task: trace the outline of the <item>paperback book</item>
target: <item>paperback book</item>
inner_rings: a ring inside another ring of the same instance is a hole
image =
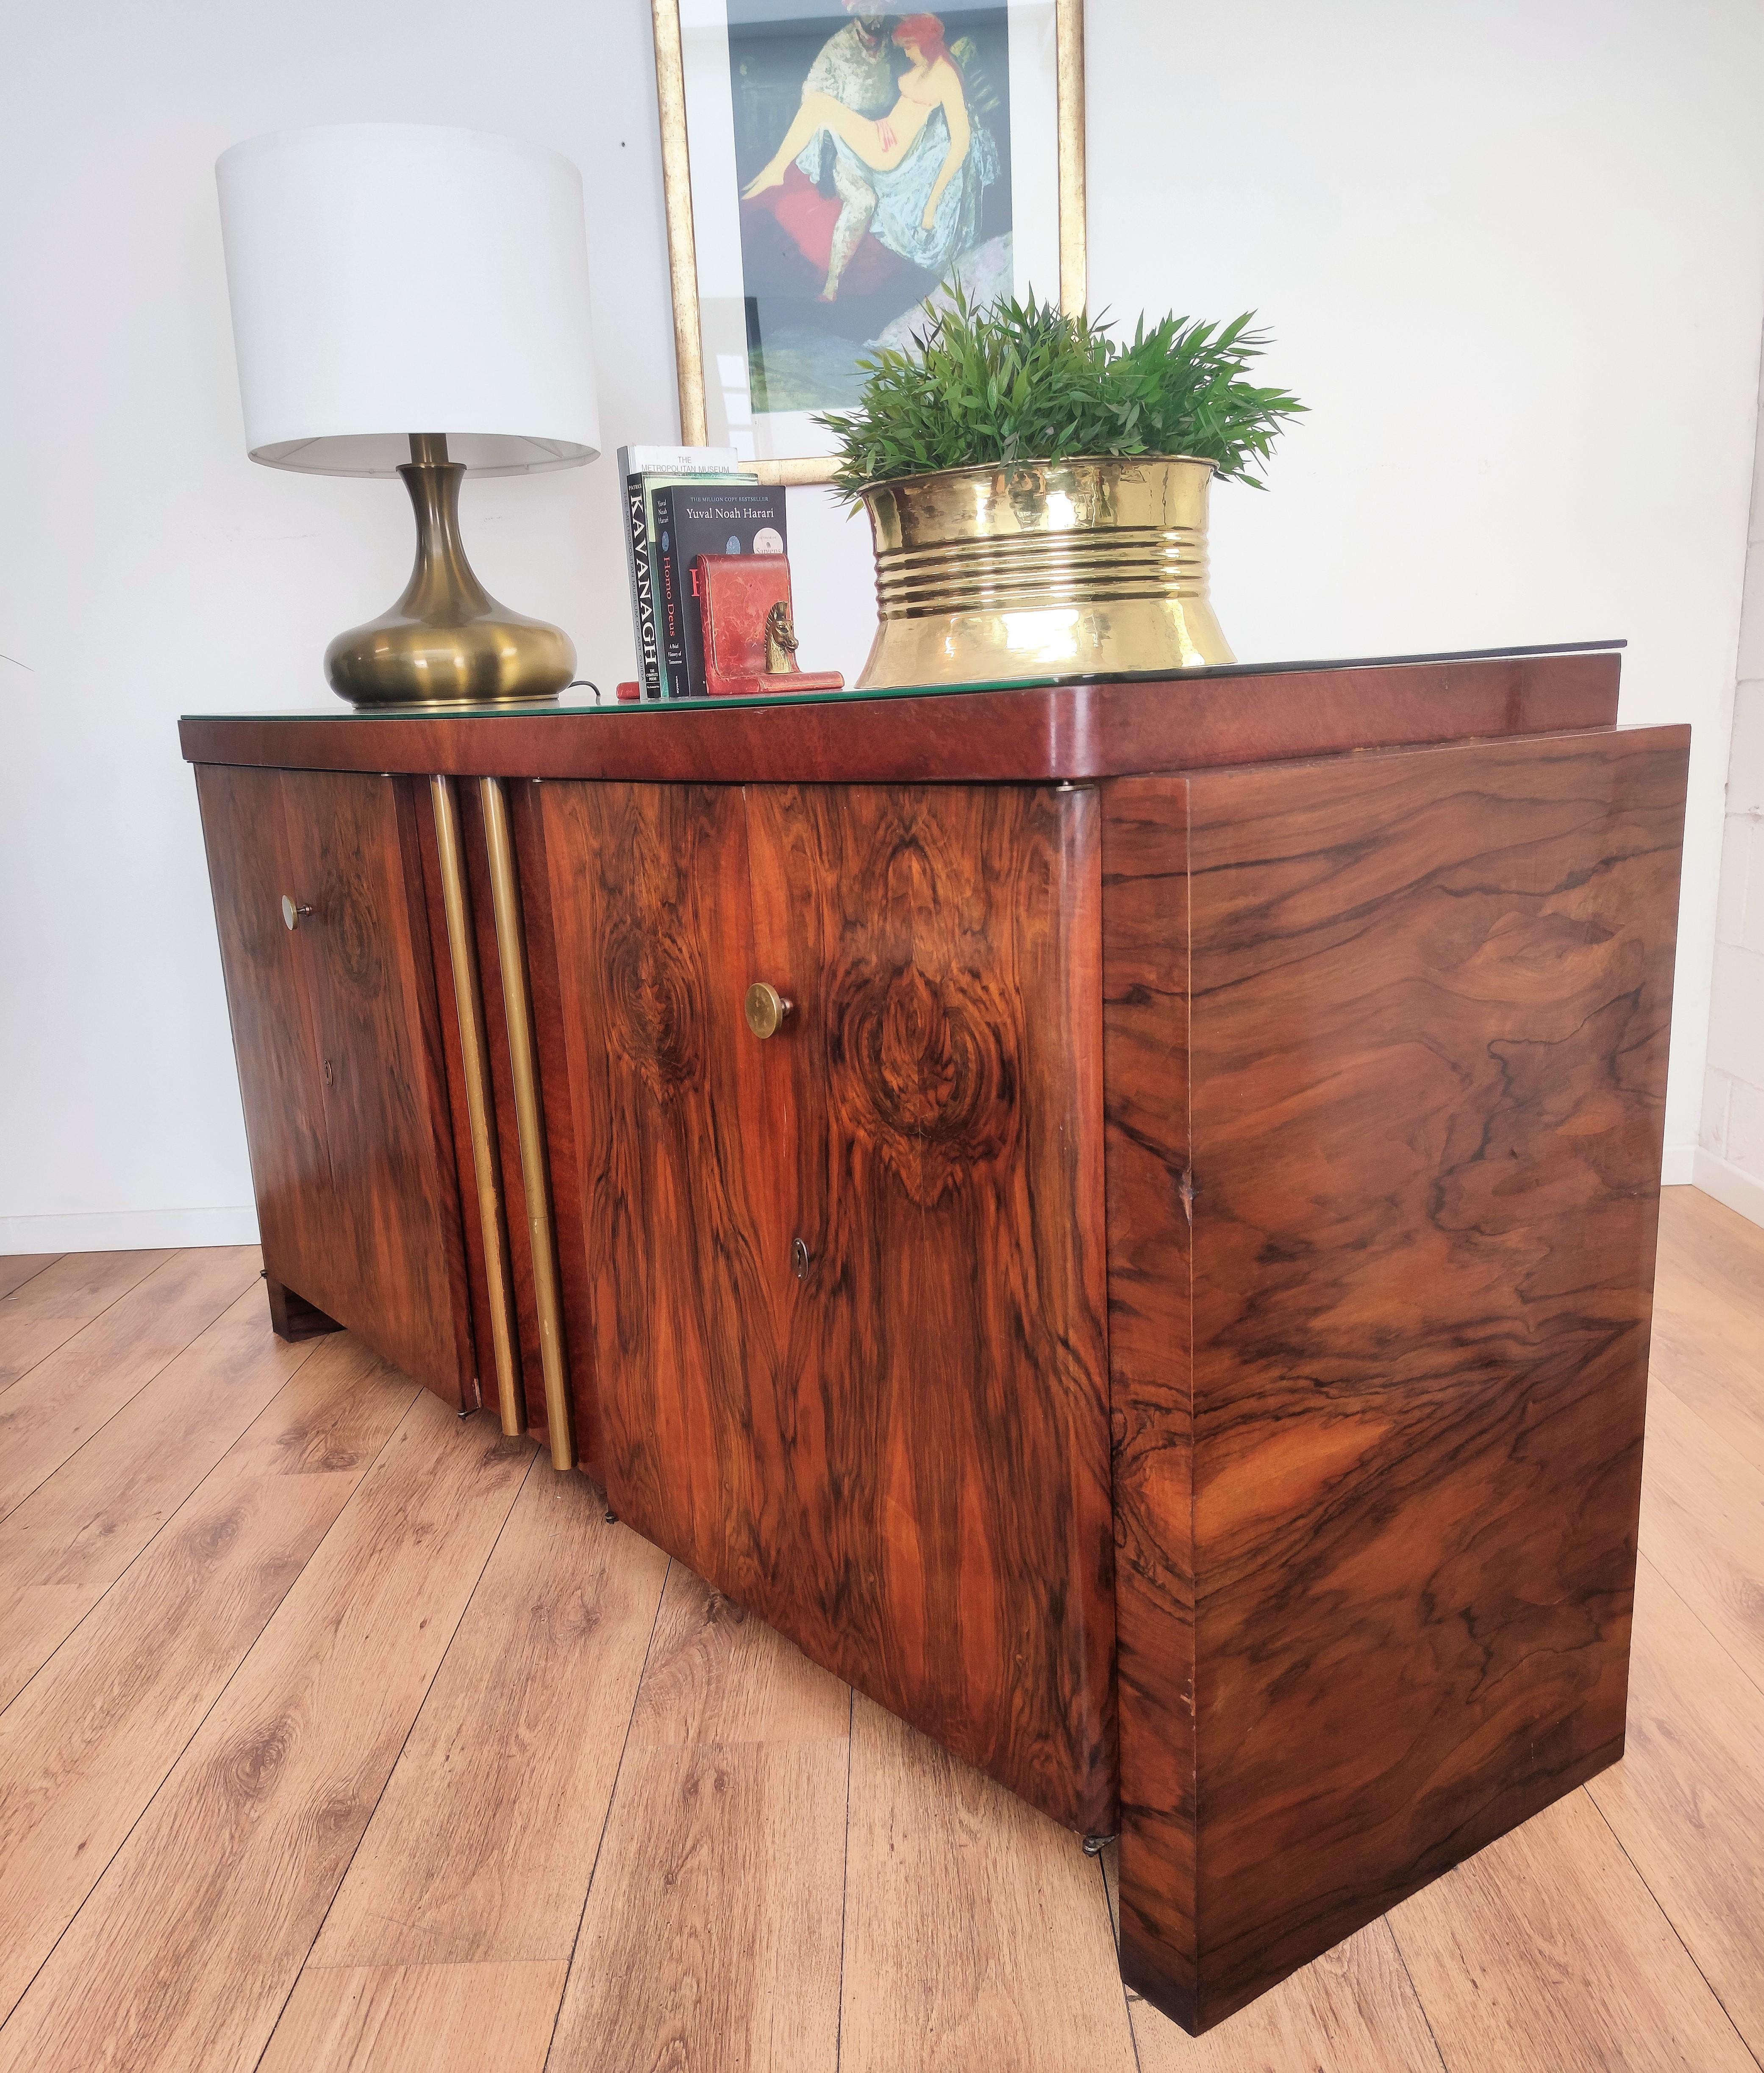
[[[706,696],[702,616],[693,568],[701,554],[787,554],[785,491],[780,486],[761,487],[748,478],[747,485],[678,482],[657,487],[654,501],[655,533],[659,562],[653,563],[658,591],[657,639],[667,697]]]
[[[618,449],[617,460],[625,501],[624,536],[633,604],[633,631],[644,697],[653,699],[670,694],[657,629],[661,608],[659,550],[654,519],[655,492],[665,484],[752,484],[757,478],[740,468],[734,448],[630,445]]]

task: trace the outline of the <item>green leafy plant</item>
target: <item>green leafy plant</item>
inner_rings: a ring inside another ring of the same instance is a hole
[[[1250,471],[1265,460],[1285,420],[1306,407],[1284,390],[1254,385],[1245,375],[1267,342],[1248,312],[1222,327],[1169,315],[1148,329],[1142,316],[1130,344],[1116,340],[1107,321],[1070,315],[1032,298],[975,308],[958,285],[905,351],[887,349],[859,364],[867,381],[855,411],[826,413],[816,419],[840,442],[835,485],[849,501],[874,481],[948,468],[1074,458],[1184,455],[1214,461],[1218,477],[1265,487]]]

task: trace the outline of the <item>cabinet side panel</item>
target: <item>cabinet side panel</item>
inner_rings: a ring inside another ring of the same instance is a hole
[[[1666,728],[1450,748],[1196,777],[1192,789],[1194,1389],[1201,2026],[1209,2025],[1618,1757],[1622,1749],[1688,731]]]
[[[287,849],[279,772],[199,764],[196,773],[266,1272],[319,1309],[337,1317],[352,1284],[346,1262],[336,1255],[335,1210],[322,1100],[320,1069],[303,974],[303,941],[284,924],[279,901],[285,893],[305,905]]]
[[[1127,1981],[1173,2018],[1193,2026],[1196,1985],[1196,1840],[1190,1247],[1193,1204],[1188,1067],[1189,974],[1188,783],[1177,777],[1118,780],[1102,787],[1103,1047],[1107,1189],[1108,1319],[1116,1549],[1115,1588],[1121,1779],[1120,1881],[1122,1967]]]
[[[323,1084],[340,1241],[353,1263],[354,1288],[344,1307],[320,1304],[392,1362],[457,1406],[472,1374],[468,1300],[432,968],[429,962],[414,815],[400,806],[397,780],[356,775],[290,771],[282,775],[290,843],[299,883],[316,911],[302,926],[319,1047],[331,1077]]]

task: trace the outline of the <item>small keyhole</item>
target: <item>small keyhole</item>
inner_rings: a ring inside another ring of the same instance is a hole
[[[792,1250],[793,1270],[798,1281],[806,1281],[811,1263],[811,1255],[805,1240],[799,1237],[794,1241]]]
[[[326,1085],[333,1084],[333,1074],[332,1061],[326,1058],[323,1065],[323,1076]]]

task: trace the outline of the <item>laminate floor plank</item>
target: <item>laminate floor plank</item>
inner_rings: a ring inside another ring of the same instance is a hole
[[[65,1255],[0,1298],[0,1391],[5,1391],[50,1354],[109,1308],[120,1296],[177,1256],[175,1249]]]
[[[10,1296],[24,1283],[32,1279],[64,1256],[56,1253],[0,1255],[0,1299]]]
[[[1760,1326],[1730,1299],[1675,1280],[1665,1284],[1655,1305],[1651,1379],[1653,1391],[1668,1391],[1758,1471],[1764,1473],[1764,1351],[1759,1346]]]
[[[558,1961],[310,1968],[303,1972],[258,2069],[258,2073],[542,2073],[567,1967]]]
[[[1734,1302],[1754,1318],[1764,1318],[1764,1229],[1694,1186],[1674,1186],[1661,1189],[1660,1247],[1672,1283],[1717,1293]]]
[[[350,1338],[324,1339],[141,1556],[0,1717],[0,2018],[12,2009],[416,1397],[416,1387]]]
[[[1761,1472],[1764,1472],[1764,1231],[1692,1188],[1663,1190],[1659,1267],[1655,1281],[1651,1384],[1667,1387]]]
[[[307,1966],[363,1969],[448,1966],[466,1972],[517,1961],[555,1962],[560,1995],[669,1566],[666,1556],[622,1526],[605,1522],[603,1500],[583,1477],[558,1474],[541,1461],[529,1475],[328,1917]]]
[[[1372,1923],[1286,1980],[1199,2039],[1192,2038],[1136,1996],[1130,2004],[1141,2073],[1442,2073],[1442,2059],[1387,1921]]]
[[[1679,1596],[1757,1684],[1764,1685],[1764,1476],[1667,1387],[1650,1394],[1644,1457],[1640,1548]]]
[[[1132,2073],[1135,2054],[1102,1874],[1074,1836],[861,1696],[854,1703],[839,2064],[843,2073],[966,2073],[981,2067],[993,2073]]]
[[[1449,2073],[1486,2073],[1490,2067],[1552,2068],[1552,2073],[1756,2073],[1753,2056],[1586,1792],[1577,1789],[1403,1902],[1387,1917]]]
[[[185,1249],[141,1279],[0,1395],[0,1519],[10,1512],[258,1280],[262,1259],[257,1247]]]
[[[420,1391],[0,2033],[0,2067],[44,2073],[159,2067],[195,2073],[253,2065],[266,2046],[533,1457],[530,1443],[504,1441],[488,1420],[462,1426],[435,1396]]]
[[[1645,1559],[1639,1564],[1626,1751],[1622,1762],[1591,1780],[1585,1789],[1756,2057],[1764,2064],[1764,1691],[1751,1682]]]
[[[253,1284],[0,1523],[0,1708],[4,1706],[138,1554],[320,1342],[312,1339],[291,1346],[274,1336],[261,1288]]]
[[[627,1748],[547,2065],[552,2073],[629,2067],[702,2073],[833,2073],[839,2054],[839,1984],[847,1754],[832,1743],[686,1743]]]
[[[839,2054],[840,1956],[851,1704],[848,1689],[675,1562],[671,1567],[549,2056],[548,2073],[629,2067],[690,2073],[833,2073]]]
[[[849,1735],[850,1688],[807,1659],[774,1630],[712,1589],[684,1564],[675,1562],[670,1570],[632,1724],[632,1742],[650,1746],[702,1741],[722,1743],[835,1742],[843,1748]]]

